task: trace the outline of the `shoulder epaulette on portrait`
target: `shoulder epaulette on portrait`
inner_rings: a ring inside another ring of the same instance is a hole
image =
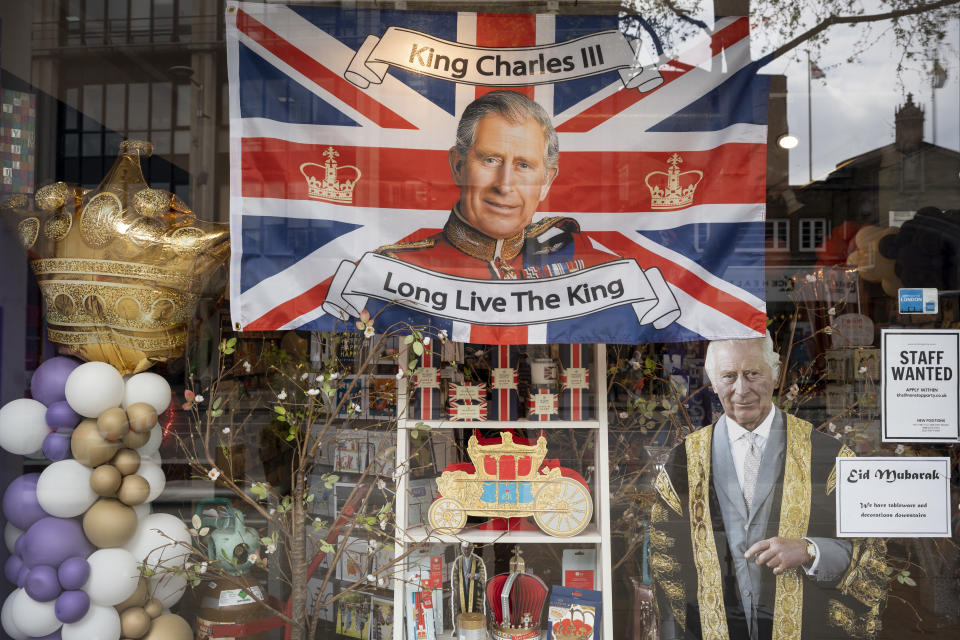
[[[376,250],[376,254],[387,255],[399,252],[433,248],[438,241],[434,238],[429,238],[423,240],[385,245],[380,247]]]
[[[558,216],[544,218],[531,224],[525,230],[525,236],[527,244],[527,253],[534,255],[543,255],[552,254],[568,246],[573,240],[574,234],[579,233],[580,229],[578,222],[573,218]]]
[[[580,230],[579,223],[573,218],[561,216],[552,216],[537,221],[528,226],[525,234],[527,238],[537,238],[550,230],[555,229],[566,232],[578,233]]]

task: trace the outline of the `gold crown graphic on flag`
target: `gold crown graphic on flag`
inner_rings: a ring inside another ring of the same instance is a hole
[[[322,154],[327,158],[323,165],[311,162],[303,163],[300,167],[300,171],[306,180],[309,198],[341,203],[352,203],[354,189],[362,174],[358,167],[350,165],[339,165],[335,158],[341,155],[331,146]],[[339,177],[342,172],[353,174],[352,179],[348,177],[341,182]],[[313,174],[319,174],[319,171],[309,171],[310,167],[322,170],[322,177]]]
[[[109,362],[124,374],[142,371],[159,362],[180,356],[184,348],[187,323],[205,282],[230,251],[228,225],[200,221],[178,197],[166,191],[150,188],[141,172],[140,159],[152,155],[152,145],[147,141],[122,141],[117,160],[96,189],[88,191],[59,181],[41,188],[32,199],[21,193],[0,204],[3,217],[16,216],[18,236],[30,255],[30,263],[43,296],[49,339],[64,353],[86,360]]]
[[[675,209],[687,206],[693,203],[694,193],[703,177],[703,171],[693,170],[681,173],[678,166],[684,160],[675,152],[667,161],[670,166],[666,172],[656,171],[650,173],[644,178],[651,195],[651,208],[656,209]],[[651,184],[651,178],[655,178],[655,184]]]

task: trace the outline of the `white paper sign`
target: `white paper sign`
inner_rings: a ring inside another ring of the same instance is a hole
[[[880,458],[837,458],[836,517],[838,537],[951,537],[950,524],[950,459],[945,457],[884,457]]]
[[[883,442],[960,442],[960,377],[957,372],[960,359],[960,330],[921,330],[883,329],[882,333],[883,389],[882,424]]]

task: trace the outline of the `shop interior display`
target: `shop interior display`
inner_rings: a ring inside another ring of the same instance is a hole
[[[611,577],[602,564],[610,549],[605,533],[609,524],[603,496],[607,495],[606,413],[594,409],[605,404],[606,386],[594,383],[598,371],[604,371],[605,349],[576,345],[515,347],[444,343],[426,349],[419,368],[409,380],[402,379],[399,390],[400,418],[397,445],[399,460],[420,446],[409,437],[409,425],[428,425],[438,462],[431,477],[400,476],[398,492],[410,496],[398,506],[398,530],[405,531],[415,555],[406,561],[406,594],[395,599],[395,611],[405,611],[408,637],[473,639],[491,634],[504,639],[534,638],[549,633],[546,616],[549,593],[565,586],[598,594]],[[552,544],[563,564],[548,572],[551,580],[538,580],[523,570],[522,553],[532,551],[528,545]],[[564,442],[575,436],[588,439],[587,460],[577,460],[577,469],[589,470],[585,476],[570,466],[566,457],[551,460],[552,442]],[[489,575],[483,597],[470,602],[470,576]],[[513,569],[497,574],[492,570],[511,549]],[[483,630],[479,630],[473,614],[483,615]],[[417,491],[424,479],[428,483],[425,497]],[[485,413],[464,408],[485,404]],[[503,595],[510,613],[504,613]]]

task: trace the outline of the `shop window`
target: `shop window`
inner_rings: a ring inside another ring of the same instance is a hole
[[[824,219],[803,219],[799,221],[799,244],[798,249],[801,251],[815,251],[822,247],[825,240],[829,233],[829,221]]]
[[[114,82],[107,84],[87,84],[66,89],[60,119],[62,153],[58,173],[62,181],[79,183],[87,187],[95,186],[114,160],[121,141],[125,139],[150,140],[154,145],[154,156],[143,164],[146,176],[153,186],[185,194],[189,181],[186,156],[189,152],[190,128],[189,105],[191,89],[189,85],[166,82],[122,84]]]
[[[765,224],[765,242],[767,250],[776,251],[789,251],[790,232],[789,220],[767,220]]]
[[[62,4],[60,28],[62,46],[71,46],[138,43],[154,42],[159,43],[189,40],[193,23],[202,16],[192,0],[71,0]]]

